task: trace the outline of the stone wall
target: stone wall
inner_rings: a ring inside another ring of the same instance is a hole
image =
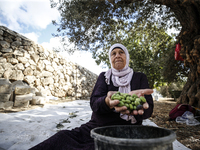
[[[31,97],[29,93],[33,93],[32,97],[35,96],[52,96],[61,98],[62,97],[76,97],[76,99],[88,99],[92,91],[94,85],[97,79],[97,75],[93,73],[85,68],[71,62],[54,52],[50,50],[45,49],[41,46],[37,44],[25,37],[3,26],[0,26],[0,79],[1,77],[0,84],[0,108],[6,105],[6,101],[12,101],[15,106],[16,92],[15,91],[16,83],[20,83],[19,86],[22,87],[22,85],[31,88],[28,93],[24,93],[27,97]],[[28,100],[25,100],[29,102],[33,99],[28,98]],[[7,91],[1,89],[5,88],[7,86]],[[5,96],[7,96],[7,100],[5,100]],[[41,93],[37,95],[34,93]],[[14,92],[14,94],[9,92]],[[9,94],[11,95],[4,95]],[[14,85],[11,84],[14,83]]]

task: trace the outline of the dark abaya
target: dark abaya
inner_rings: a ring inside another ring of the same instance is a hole
[[[92,115],[91,120],[85,124],[84,124],[77,128],[70,130],[64,130],[60,131],[48,139],[30,149],[31,150],[94,150],[94,142],[93,138],[90,137],[90,131],[94,128],[102,126],[115,125],[131,125],[131,122],[129,121],[124,120],[120,118],[120,113],[115,112],[114,109],[110,109],[106,104],[105,101],[108,91],[118,91],[118,87],[114,87],[112,81],[111,82],[109,86],[105,81],[105,77],[104,76],[105,72],[102,72],[99,76],[96,83],[91,96],[90,101],[90,105],[93,112]],[[148,81],[146,75],[142,73],[136,72],[134,72],[130,85],[131,85],[131,90],[145,89],[149,88]],[[137,121],[134,125],[141,125],[143,119],[146,119],[150,117],[153,111],[153,100],[151,95],[145,95],[145,99],[146,98],[149,105],[149,108],[145,110],[143,115],[139,115],[135,116],[135,117]]]

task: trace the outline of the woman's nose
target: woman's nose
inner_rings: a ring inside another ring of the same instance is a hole
[[[116,53],[116,57],[120,57],[120,54],[118,53]]]

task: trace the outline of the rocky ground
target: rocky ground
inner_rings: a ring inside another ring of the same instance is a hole
[[[169,121],[169,113],[173,107],[174,108],[176,106],[176,102],[172,100],[167,100],[161,99],[163,100],[155,101],[154,102],[154,111],[151,118],[150,119],[160,127],[166,128],[171,130],[175,131],[177,138],[178,141],[187,147],[193,150],[200,150],[200,125],[194,126],[189,126],[185,124],[176,123],[175,121]],[[200,118],[198,118],[198,121],[200,121]]]
[[[154,101],[154,111],[151,118],[148,118],[160,127],[166,128],[172,130],[176,132],[177,140],[184,145],[189,148],[193,150],[200,150],[200,125],[196,126],[188,126],[185,124],[181,124],[177,123],[174,121],[169,121],[169,114],[170,110],[176,106],[176,102],[171,99],[162,99],[158,101]],[[38,107],[43,107],[43,105],[33,105],[32,107],[30,104],[28,108],[15,108],[11,110],[0,110],[0,113],[6,113],[22,111],[27,110],[34,109]],[[66,102],[66,99],[61,99],[57,100],[52,100],[48,103],[51,104],[56,104],[64,102]],[[200,118],[197,120],[200,121]]]

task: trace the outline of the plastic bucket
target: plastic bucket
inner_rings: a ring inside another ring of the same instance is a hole
[[[115,126],[109,126],[99,127],[91,130],[91,137],[94,138],[95,146],[95,150],[173,150],[173,142],[176,138],[176,133],[170,130],[158,127],[148,126],[123,125],[117,125]]]

